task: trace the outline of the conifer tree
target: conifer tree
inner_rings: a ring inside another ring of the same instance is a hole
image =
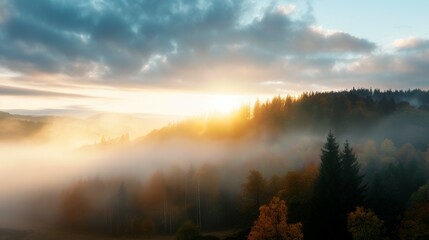
[[[359,164],[355,155],[352,149],[349,144],[347,140],[344,145],[343,151],[341,152],[342,178],[343,188],[342,193],[343,197],[344,207],[343,211],[347,213],[352,211],[358,206],[362,206],[364,203],[364,194],[366,187],[362,182],[363,177],[359,173]]]
[[[359,173],[359,165],[356,157],[347,140],[344,145],[344,149],[340,152],[338,143],[332,133],[328,134],[327,141],[322,148],[321,163],[319,170],[319,175],[315,183],[313,202],[313,217],[310,221],[310,238],[314,237],[318,239],[346,239],[351,237],[347,231],[347,214],[355,209],[356,207],[364,204],[364,192],[366,188],[362,183],[362,177]]]
[[[313,215],[312,220],[310,235],[318,239],[339,239],[340,232],[338,228],[344,228],[344,232],[346,233],[346,228],[344,220],[346,216],[342,216],[341,206],[342,176],[342,165],[340,159],[340,155],[339,146],[334,135],[330,132],[327,137],[327,141],[322,148],[321,163],[319,170],[319,175],[315,183],[313,203]]]

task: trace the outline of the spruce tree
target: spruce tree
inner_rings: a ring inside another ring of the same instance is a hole
[[[327,141],[322,148],[321,163],[319,170],[319,175],[315,183],[313,205],[313,216],[311,220],[309,235],[317,239],[341,239],[340,234],[339,227],[344,227],[344,231],[346,231],[345,220],[342,215],[341,207],[342,175],[342,165],[340,159],[340,155],[339,146],[333,134],[330,132],[327,138]]]
[[[343,150],[340,155],[341,159],[342,169],[342,178],[343,188],[342,192],[344,205],[343,204],[344,210],[347,214],[351,212],[358,206],[364,206],[364,193],[366,189],[366,186],[362,184],[363,176],[359,174],[359,164],[355,155],[352,149],[349,145],[348,141],[346,141]]]

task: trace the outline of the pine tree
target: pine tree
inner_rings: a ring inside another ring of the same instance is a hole
[[[338,228],[343,226],[345,234],[346,232],[345,220],[340,207],[341,206],[342,176],[342,165],[340,159],[340,155],[339,146],[333,134],[330,132],[327,138],[327,141],[322,148],[321,163],[319,170],[319,175],[315,183],[313,203],[313,211],[312,223],[310,227],[311,231],[307,232],[318,239],[339,239],[340,232]]]
[[[322,149],[321,162],[319,170],[319,175],[315,183],[313,202],[313,217],[310,221],[310,234],[317,239],[346,239],[351,237],[347,232],[347,214],[355,209],[356,207],[364,204],[364,193],[366,186],[362,185],[362,177],[359,173],[359,165],[356,157],[352,149],[346,140],[343,151],[339,152],[339,146],[333,134],[329,133],[327,140]]]
[[[352,149],[349,144],[347,140],[344,145],[343,151],[341,152],[342,176],[343,189],[342,191],[344,206],[344,211],[347,213],[352,211],[358,206],[362,206],[364,203],[364,193],[366,189],[366,186],[362,184],[363,176],[359,174],[359,164],[355,155]]]
[[[341,172],[342,168],[340,158],[339,146],[335,138],[331,132],[330,132],[327,138],[327,141],[322,148],[321,163],[319,170],[319,176],[316,180],[315,187],[315,197],[322,201],[326,201],[331,203],[330,205],[338,203],[339,199],[336,195],[338,195],[341,188]]]

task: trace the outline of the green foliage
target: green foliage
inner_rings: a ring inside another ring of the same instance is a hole
[[[197,239],[200,235],[200,231],[198,226],[196,225],[191,221],[186,221],[186,222],[182,224],[179,228],[176,233],[176,239],[179,240],[193,240]]]
[[[384,166],[382,165],[373,170],[376,172],[372,178],[368,195],[370,206],[385,222],[388,234],[392,235],[396,235],[397,229],[401,219],[397,216],[402,216],[407,207],[407,203],[410,197],[420,186],[424,184],[428,176],[424,160],[420,154],[415,149],[408,147],[403,148],[405,145],[394,155],[395,161],[389,162]]]
[[[362,207],[356,207],[356,211],[349,213],[347,223],[348,230],[351,234],[354,240],[377,240],[382,239],[382,231],[383,221],[378,218],[371,210],[366,210]]]
[[[340,159],[340,155],[339,146],[335,138],[332,133],[329,133],[327,140],[322,149],[321,162],[319,170],[319,175],[315,183],[313,205],[313,213],[311,229],[311,234],[327,239],[338,235],[344,224],[342,215],[341,206],[343,206],[342,198],[341,194],[343,189],[342,186],[342,167]]]
[[[342,152],[339,151],[339,146],[333,134],[329,133],[327,140],[322,149],[321,162],[319,170],[319,175],[315,184],[315,190],[313,202],[314,219],[311,220],[312,224],[310,226],[311,231],[317,236],[327,238],[333,238],[338,235],[343,239],[347,237],[346,226],[346,219],[347,213],[351,211],[358,205],[364,203],[364,186],[362,186],[362,176],[359,175],[359,165],[356,157],[347,141]]]
[[[340,155],[342,167],[342,197],[344,205],[344,210],[346,213],[351,211],[357,206],[364,204],[364,193],[367,187],[362,183],[363,177],[359,174],[360,167],[356,157],[352,149],[349,145],[348,141],[346,141],[343,150]]]

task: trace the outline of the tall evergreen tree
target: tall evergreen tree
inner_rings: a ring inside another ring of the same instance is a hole
[[[245,214],[249,220],[249,221],[253,221],[258,215],[259,209],[260,206],[265,203],[266,199],[266,182],[259,171],[251,170],[247,178],[247,182],[243,186],[243,206]]]
[[[305,230],[308,237],[316,239],[348,239],[351,237],[347,231],[347,214],[353,211],[356,207],[364,204],[364,192],[366,187],[362,183],[362,177],[359,173],[359,165],[356,157],[352,149],[346,140],[343,151],[340,152],[338,143],[332,133],[328,134],[327,141],[322,148],[321,163],[319,170],[319,175],[315,183],[313,202],[313,216],[310,220],[309,228]]]
[[[319,175],[315,183],[313,206],[313,216],[311,220],[310,228],[307,235],[315,239],[343,239],[342,236],[344,236],[339,229],[344,228],[344,232],[347,233],[345,224],[341,209],[342,173],[342,165],[340,159],[340,155],[339,146],[333,134],[330,132],[327,138],[327,141],[322,148],[321,163],[319,170]]]
[[[343,150],[340,155],[341,159],[342,169],[342,178],[343,188],[342,192],[344,205],[344,212],[348,213],[354,210],[358,206],[364,206],[364,193],[366,190],[366,186],[362,184],[363,177],[359,172],[360,167],[356,157],[352,149],[349,145],[348,141],[346,141]]]

